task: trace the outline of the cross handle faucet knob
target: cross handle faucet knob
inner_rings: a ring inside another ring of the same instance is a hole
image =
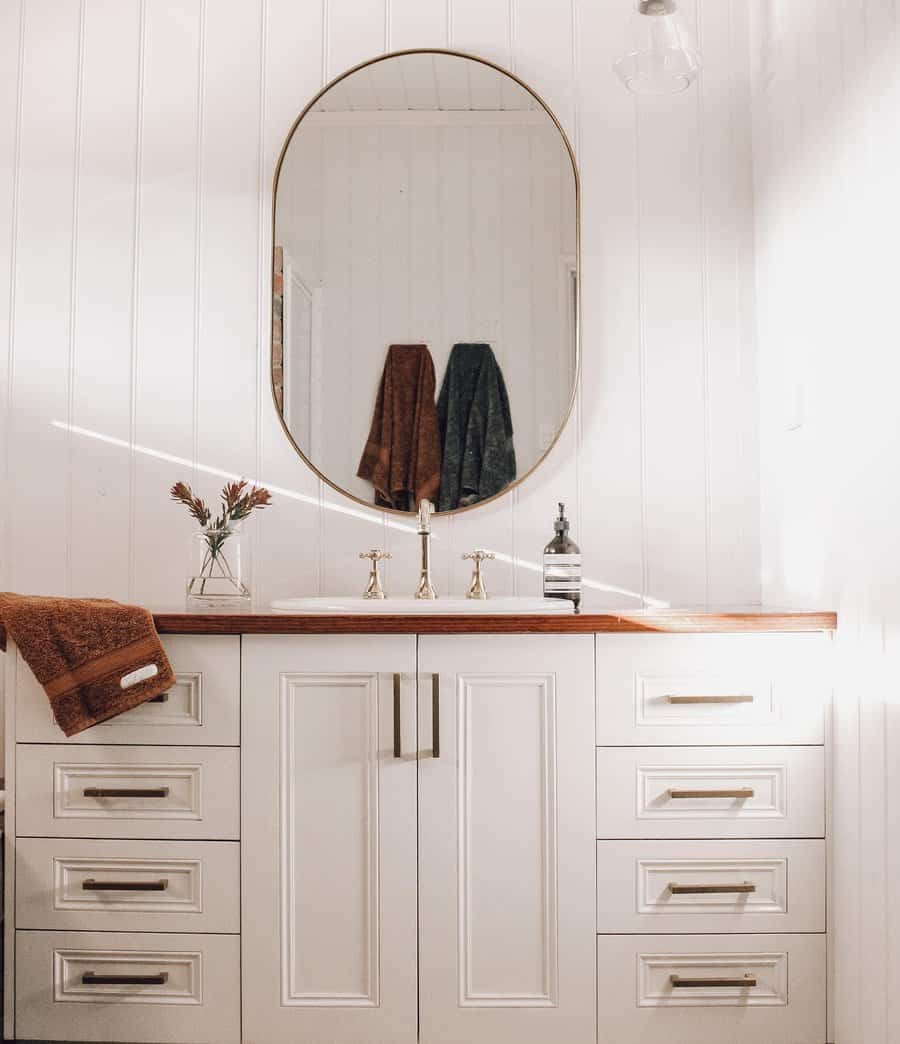
[[[473,577],[467,593],[467,598],[479,600],[485,600],[488,596],[484,584],[482,574],[482,561],[495,559],[495,554],[481,549],[477,549],[462,555],[463,560],[472,560],[474,564]]]
[[[392,554],[379,549],[372,549],[366,552],[359,552],[359,559],[368,559],[371,564],[367,586],[363,595],[363,599],[372,599],[383,600],[386,596],[382,586],[379,571],[379,561],[392,559]]]

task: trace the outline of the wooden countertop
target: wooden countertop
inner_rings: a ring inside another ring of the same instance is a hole
[[[170,611],[153,612],[157,628],[162,634],[450,634],[488,633],[501,634],[524,633],[740,633],[817,632],[837,629],[837,618],[834,612],[754,608],[729,610],[668,609],[663,610],[584,612],[578,615],[407,615],[299,615],[258,611],[240,614]]]

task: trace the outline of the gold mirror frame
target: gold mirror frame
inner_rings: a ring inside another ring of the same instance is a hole
[[[572,167],[575,191],[575,228],[577,284],[577,308],[575,322],[575,358],[574,378],[568,406],[552,441],[531,467],[502,490],[490,497],[475,503],[443,512],[435,512],[436,517],[447,517],[471,511],[499,500],[528,479],[551,454],[572,416],[581,377],[582,347],[582,277],[580,176],[574,151],[568,136],[552,109],[536,91],[514,73],[487,59],[462,51],[438,48],[411,48],[387,53],[356,64],[331,80],[313,96],[290,127],[279,155],[274,174],[272,200],[272,258],[270,287],[274,287],[276,271],[275,248],[275,223],[278,187],[282,166],[293,136],[305,117],[332,87],[362,69],[389,59],[418,54],[446,55],[480,63],[513,80],[536,100],[555,126],[566,148]],[[414,513],[375,505],[358,497],[339,486],[317,468],[299,446],[286,424],[277,400],[273,349],[274,333],[274,315],[270,332],[270,382],[273,405],[283,432],[298,455],[320,480],[336,492],[370,510],[415,519]]]

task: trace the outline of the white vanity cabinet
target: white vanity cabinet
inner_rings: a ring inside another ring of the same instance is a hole
[[[6,660],[5,1032],[7,1040],[200,1044],[826,1044],[827,640],[822,634],[620,633],[616,617],[574,617],[518,634],[502,616],[442,635],[434,620],[374,635],[351,619],[328,625],[337,633],[312,634],[310,618],[284,617],[299,633],[245,633],[164,636],[178,681],[169,696],[67,741],[52,721],[44,694],[14,649]],[[257,617],[238,617],[230,627],[258,626]]]
[[[259,637],[245,639],[243,653],[243,892],[242,903],[244,1040],[256,1044],[293,1044],[297,1041],[364,1042],[497,1042],[590,1041],[594,1038],[593,641],[591,636],[465,636],[419,638],[400,636]]]

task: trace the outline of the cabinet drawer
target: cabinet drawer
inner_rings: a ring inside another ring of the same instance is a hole
[[[825,932],[825,844],[823,840],[735,841],[653,841],[600,841],[597,845],[597,928],[600,933],[660,933]]]
[[[599,748],[597,752],[598,820],[599,839],[739,837],[824,837],[824,751],[822,747],[722,747],[646,748]]]
[[[207,839],[236,840],[239,836],[239,750],[233,748],[19,745],[17,749],[17,832],[18,836]]]
[[[17,931],[16,936],[16,1035],[18,1039],[82,1041],[176,1042],[180,1044],[238,1044],[240,1039],[239,944],[238,936]]]
[[[822,635],[598,635],[596,645],[597,669],[597,745],[670,745],[821,744],[824,740],[824,710],[827,690],[824,665],[829,646]]]
[[[825,935],[598,936],[598,1040],[617,1044],[823,1044],[826,1037]],[[733,980],[748,985],[726,985]]]
[[[16,847],[16,921],[18,928],[60,930],[198,932],[235,933],[239,931],[239,844],[230,842],[139,841],[20,838]]]
[[[150,701],[68,739],[55,723],[46,695],[20,655],[16,662],[16,735],[19,742],[82,744],[142,744],[235,746],[239,744],[240,638],[231,636],[171,636],[162,639],[176,676],[176,684],[161,701]]]

